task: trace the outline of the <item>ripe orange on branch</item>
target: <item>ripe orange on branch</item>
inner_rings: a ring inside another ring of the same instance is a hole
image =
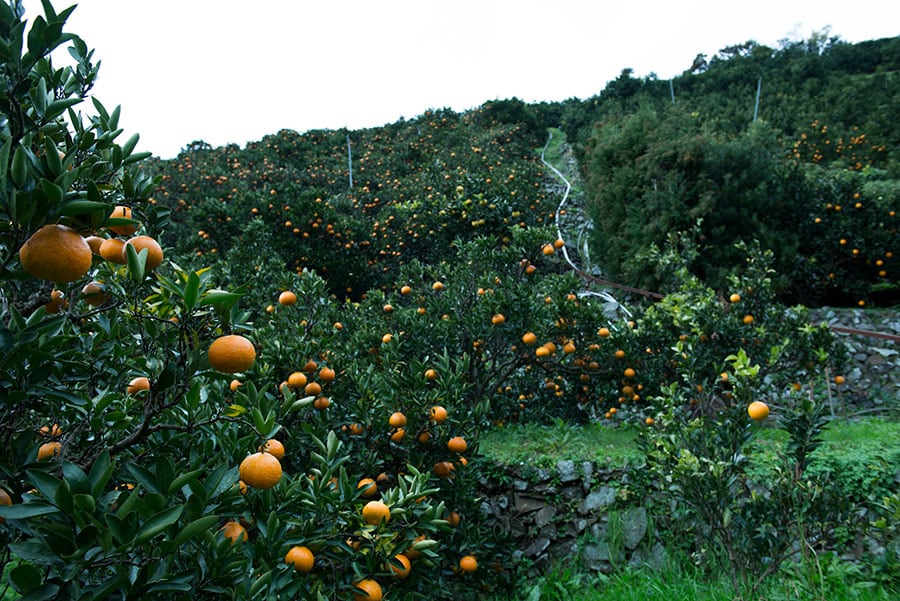
[[[252,343],[245,337],[238,335],[225,335],[215,340],[208,349],[208,359],[213,369],[225,373],[234,373],[246,371],[253,365],[256,357],[256,350]]]
[[[257,452],[246,457],[241,463],[239,467],[239,478],[249,486],[260,489],[269,489],[275,486],[282,476],[282,467],[279,460],[273,455],[269,453]]]
[[[303,574],[310,572],[314,568],[315,557],[311,550],[307,547],[303,546],[294,546],[286,553],[284,560],[287,565],[292,565],[297,572]]]
[[[382,601],[383,597],[383,592],[381,587],[377,581],[370,579],[364,579],[354,584],[357,591],[353,596],[354,601]]]
[[[369,501],[364,507],[362,511],[363,520],[367,523],[373,525],[377,525],[383,522],[386,523],[390,520],[391,514],[390,510],[386,504],[381,501]]]
[[[139,253],[146,248],[147,254],[145,265],[145,269],[149,271],[153,271],[161,265],[164,257],[163,252],[159,244],[154,238],[144,235],[131,238],[127,241],[123,248],[123,257],[127,257],[127,246],[131,246]]]
[[[91,248],[82,236],[68,227],[56,224],[48,224],[33,233],[25,242],[19,250],[19,260],[24,270],[32,276],[43,280],[55,282],[69,282],[77,280],[86,274],[91,266],[92,255]]]
[[[766,403],[759,401],[755,401],[749,404],[747,411],[749,415],[753,420],[760,421],[766,419],[769,414],[769,408]]]

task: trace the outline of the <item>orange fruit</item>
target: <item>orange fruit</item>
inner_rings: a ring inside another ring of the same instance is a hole
[[[442,282],[438,281],[435,281],[432,286],[433,290],[435,291],[439,291],[443,290],[444,286]]]
[[[405,285],[401,287],[400,292],[402,295],[406,295],[410,293],[412,290],[410,286],[406,285]]]
[[[645,424],[648,425],[652,425],[656,422],[655,421],[652,417],[647,417],[645,420]]]
[[[425,430],[417,434],[417,440],[420,444],[425,445],[430,441],[431,435],[429,431]]]
[[[433,369],[428,369],[424,372],[424,376],[427,380],[432,381],[436,379],[438,375],[436,371]]]
[[[475,556],[471,555],[468,555],[461,558],[459,562],[459,568],[462,572],[467,573],[471,573],[477,570],[478,566],[477,560]]]
[[[237,521],[228,521],[222,526],[221,530],[226,538],[230,539],[231,544],[236,544],[239,540],[246,542],[249,537],[245,527]]]
[[[137,229],[136,225],[131,224],[112,226],[107,229],[121,236],[130,236],[134,234]],[[108,217],[113,218],[119,218],[132,219],[133,217],[131,208],[126,206],[116,206]]]
[[[749,405],[747,410],[750,417],[754,420],[758,421],[766,419],[769,414],[769,407],[764,402],[758,401],[754,401]]]
[[[435,463],[433,467],[433,471],[435,475],[441,478],[448,478],[451,474],[451,473],[455,468],[452,462],[445,461]]]
[[[370,579],[364,579],[354,584],[357,591],[353,595],[354,601],[382,601],[383,597],[383,592],[381,587],[377,581]]]
[[[253,364],[256,357],[256,351],[252,343],[245,337],[238,335],[226,335],[216,339],[210,346],[207,353],[210,364],[213,369],[225,373],[233,373],[247,371]]]
[[[843,385],[845,382],[845,377],[841,375],[836,375],[834,379],[835,384],[839,385]]]
[[[557,249],[559,249],[566,245],[565,244],[564,240],[560,239],[558,239],[554,241],[553,246]]]
[[[19,259],[24,271],[39,279],[55,282],[72,282],[82,277],[90,270],[92,254],[88,244],[78,233],[68,227],[56,224],[49,224],[42,227],[31,235],[19,249]]]
[[[392,427],[397,428],[405,426],[407,423],[407,419],[405,415],[401,412],[394,412],[389,418],[389,425]]]
[[[391,514],[390,510],[386,504],[381,501],[373,500],[375,501],[370,501],[363,507],[362,514],[363,520],[368,524],[377,525],[383,522],[386,523],[390,520]]]
[[[269,489],[275,486],[281,478],[282,474],[282,467],[279,460],[273,455],[268,453],[258,452],[246,457],[241,463],[239,467],[239,478],[252,487],[262,489]]]
[[[467,444],[464,438],[460,436],[457,436],[450,439],[447,444],[448,449],[452,452],[460,454],[465,452],[467,448]]]
[[[279,460],[283,459],[285,452],[285,447],[281,442],[275,439],[268,439],[260,449],[261,452],[270,454]]]
[[[402,554],[398,554],[391,559],[389,563],[390,570],[392,571],[395,578],[404,579],[409,575],[411,568],[411,563],[409,558]]]
[[[729,299],[731,303],[736,303],[740,301],[741,297],[738,293],[734,293],[730,295]]]
[[[126,392],[130,395],[136,395],[141,392],[150,390],[150,382],[148,378],[142,376],[132,379],[129,383]]]
[[[615,351],[614,355],[616,359],[622,359],[624,358],[626,354],[624,350],[620,349]]]
[[[129,239],[125,244],[125,246],[132,246],[139,254],[142,250],[147,249],[147,255],[145,265],[145,270],[153,271],[161,265],[164,257],[162,249],[159,244],[153,237],[142,235]],[[127,256],[125,247],[123,246],[123,258],[127,261]]]
[[[541,249],[543,254],[547,256],[554,254],[555,250],[554,246],[550,244],[544,244]]]
[[[382,339],[382,343],[387,344],[391,342],[393,338],[392,334],[387,334],[383,335]]]
[[[598,336],[605,338],[605,337],[609,337],[611,334],[609,328],[605,327],[601,327],[598,331]]]
[[[383,308],[383,311],[387,313],[388,313],[392,312],[394,308],[393,307],[391,304],[385,304]]]
[[[314,400],[313,405],[315,409],[322,410],[327,409],[330,405],[330,398],[322,396],[324,397],[319,397]]]
[[[537,337],[533,332],[528,332],[522,336],[522,342],[529,345],[535,344],[537,341]]]
[[[94,255],[100,255],[100,248],[105,239],[94,235],[85,237],[85,241],[88,243],[89,247]]]
[[[390,436],[391,441],[395,443],[399,443],[402,441],[406,434],[405,428],[401,427],[396,429]]]
[[[317,396],[322,392],[322,388],[320,384],[316,382],[310,382],[305,386],[304,391],[307,396]]]
[[[0,506],[12,506],[12,500],[10,496],[7,491],[0,487]],[[6,520],[0,516],[0,525]],[[407,576],[408,574],[408,568],[407,570]],[[403,575],[402,578],[406,578]]]
[[[292,372],[288,377],[287,382],[288,386],[293,389],[305,387],[307,383],[307,379],[306,375],[301,372]]]
[[[753,316],[748,314],[744,316],[742,320],[743,324],[747,325],[752,324],[754,320]]]
[[[358,482],[357,489],[362,489],[361,492],[362,496],[367,497],[371,497],[378,493],[377,485],[373,479],[369,478],[363,478]]]
[[[242,384],[241,380],[234,379],[230,382],[229,387],[230,391],[235,392]]]
[[[92,281],[83,287],[82,292],[83,298],[86,303],[92,306],[99,306],[108,301],[110,297],[103,288],[102,282]]]
[[[294,546],[286,553],[284,560],[287,565],[292,565],[297,572],[303,574],[310,572],[314,568],[315,557],[311,550],[307,547],[303,546]]]
[[[292,306],[296,304],[297,300],[297,295],[291,291],[287,290],[289,291],[284,291],[279,295],[278,300],[279,304],[283,306]]]
[[[63,292],[57,289],[52,289],[50,297],[50,301],[45,304],[45,310],[47,314],[58,314],[62,308],[66,306]]]
[[[53,423],[51,427],[45,426],[39,427],[39,432],[42,436],[47,437],[57,437],[62,435],[62,431],[58,424]]]
[[[99,252],[100,256],[107,261],[117,264],[124,264],[128,261],[125,259],[124,248],[125,242],[118,238],[111,238],[103,241],[100,247]]]
[[[629,367],[625,369],[623,373],[626,378],[634,378],[636,374],[636,373],[634,369]]]
[[[505,316],[499,313],[492,316],[491,321],[493,325],[501,325],[506,322],[505,321]]]
[[[437,424],[441,424],[445,422],[448,416],[448,412],[444,407],[440,406],[433,406],[430,410],[430,419]]]
[[[453,511],[448,514],[447,520],[452,527],[458,526],[461,520],[461,516],[455,511]]]
[[[336,374],[335,370],[329,367],[323,367],[319,372],[318,376],[318,380],[322,382],[327,383],[334,381]]]
[[[41,444],[38,450],[37,457],[37,461],[44,461],[59,456],[61,448],[61,443],[57,441],[52,441]]]

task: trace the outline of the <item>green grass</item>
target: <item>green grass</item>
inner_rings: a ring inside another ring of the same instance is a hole
[[[780,600],[815,601],[887,601],[897,598],[897,593],[877,584],[843,577],[838,574],[822,574],[823,578],[808,579],[799,573],[783,574],[770,577],[756,592],[748,587],[737,595],[732,585],[724,576],[711,577],[694,568],[669,567],[660,572],[645,570],[623,570],[611,575],[591,574],[580,570],[570,562],[565,566],[558,566],[546,575],[529,581],[512,598],[530,601],[569,601],[575,599],[582,601],[746,601],[764,599],[770,601]],[[500,601],[500,596],[489,601]]]
[[[550,426],[527,424],[505,426],[491,431],[482,436],[480,440],[481,452],[490,459],[508,465],[524,463],[540,467],[553,467],[560,459],[569,459],[577,461],[592,461],[604,466],[617,467],[643,462],[635,441],[637,430],[628,427],[612,428],[600,426],[576,426],[560,421]]]
[[[542,467],[554,466],[561,458],[579,461],[591,461],[610,467],[621,467],[641,462],[642,458],[636,443],[637,427],[622,426],[613,428],[601,425],[578,426],[559,421],[549,426],[528,424],[506,426],[492,430],[483,435],[480,442],[481,452],[488,458],[504,464],[514,465],[525,462]],[[873,417],[855,421],[835,420],[823,435],[824,442],[819,453],[823,455],[848,454],[884,455],[896,451],[896,442],[900,437],[900,423]],[[770,456],[783,447],[788,438],[786,432],[777,428],[760,428],[752,448],[765,457]]]

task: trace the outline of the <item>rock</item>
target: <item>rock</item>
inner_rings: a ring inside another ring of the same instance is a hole
[[[535,526],[540,529],[550,524],[557,513],[556,507],[546,506],[536,512],[533,518]]]
[[[519,491],[524,491],[528,489],[528,483],[525,481],[520,479],[516,479],[513,483],[514,490]]]
[[[556,469],[560,482],[566,483],[574,481],[578,479],[578,475],[576,471],[574,461],[570,460],[560,460],[557,464]]]
[[[528,513],[539,510],[545,506],[544,498],[538,497],[533,497],[518,493],[516,493],[514,498],[515,510],[519,513]]]
[[[532,559],[544,553],[550,547],[550,540],[545,538],[538,538],[530,544],[527,548],[523,550],[523,554],[527,557]]]
[[[623,539],[623,545],[630,550],[634,550],[638,545],[646,534],[648,525],[646,509],[641,506],[636,508],[631,508],[623,512],[622,517]]]
[[[616,500],[616,490],[608,486],[603,486],[599,489],[592,492],[587,496],[579,507],[578,512],[583,516],[596,511],[602,507],[610,505]]]

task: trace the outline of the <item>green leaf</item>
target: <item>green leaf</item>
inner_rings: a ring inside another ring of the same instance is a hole
[[[85,494],[90,492],[91,486],[89,479],[83,470],[78,466],[73,463],[66,461],[62,461],[62,472],[73,493]]]
[[[109,214],[112,208],[108,203],[92,201],[93,200],[74,200],[66,203],[60,210],[60,214],[66,216],[72,216],[90,213],[101,213],[104,218]]]
[[[19,601],[43,601],[54,598],[59,594],[59,586],[52,583],[48,583],[41,586],[40,588],[33,590],[28,594],[22,597]]]
[[[261,575],[255,580],[251,586],[249,591],[249,595],[251,598],[256,596],[271,580],[272,576],[272,571],[270,570]]]
[[[39,516],[52,514],[60,511],[56,506],[42,501],[34,501],[28,503],[16,504],[8,506],[0,506],[0,517],[10,520],[27,519]]]
[[[39,587],[42,581],[41,573],[36,567],[26,564],[22,564],[14,568],[10,573],[10,580],[18,593],[24,594]]]
[[[51,475],[39,470],[26,470],[26,474],[34,486],[44,498],[50,499],[55,498],[56,492],[62,481]]]
[[[162,494],[162,491],[157,484],[156,477],[153,473],[139,465],[131,463],[133,464],[127,464],[126,469],[134,478],[140,484],[149,491],[158,494]]]
[[[13,155],[13,159],[10,171],[10,175],[13,182],[17,187],[21,187],[25,184],[28,174],[26,150],[21,146],[17,146]]]
[[[184,527],[175,538],[174,541],[177,544],[181,544],[194,537],[199,533],[209,529],[215,525],[219,520],[218,516],[214,515],[206,515],[191,522]]]
[[[196,478],[196,476],[202,472],[203,468],[193,470],[176,477],[170,484],[168,488],[168,494],[170,495],[179,490],[191,480]]]
[[[106,485],[114,470],[108,450],[104,450],[96,459],[88,476],[91,483],[91,494],[98,498],[102,492]]]
[[[140,532],[135,539],[138,544],[142,543],[157,535],[177,521],[180,517],[183,511],[183,505],[178,505],[161,511],[150,518],[144,525]]]
[[[205,306],[223,303],[233,303],[240,299],[243,295],[232,292],[217,290],[212,290],[205,294],[200,302],[200,306]]]
[[[192,272],[188,275],[188,279],[184,291],[184,300],[186,308],[190,311],[195,308],[199,297],[200,279],[196,272]]]
[[[134,282],[139,283],[144,280],[146,259],[149,251],[145,248],[138,253],[132,244],[125,244],[128,272]]]

